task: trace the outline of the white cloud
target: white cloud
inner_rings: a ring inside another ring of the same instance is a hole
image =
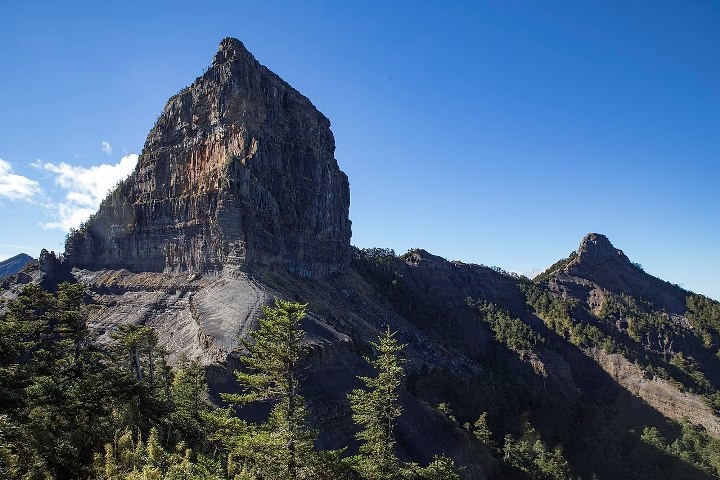
[[[108,155],[112,154],[112,147],[110,143],[104,140],[101,143],[101,148],[104,153]]]
[[[525,272],[520,273],[528,278],[532,279],[547,269],[547,267],[543,268],[539,267],[541,268],[534,268],[530,270]]]
[[[0,197],[6,198],[13,201],[18,200],[31,201],[42,192],[38,182],[20,175],[14,174],[10,163],[0,159]]]
[[[89,167],[72,166],[63,162],[58,165],[48,163],[42,164],[45,170],[54,174],[56,185],[67,191],[64,201],[52,206],[56,211],[57,221],[41,224],[42,228],[68,230],[72,228],[76,228],[98,209],[101,202],[115,185],[121,180],[125,179],[133,170],[138,160],[138,154],[131,154],[121,158],[119,163],[112,165],[105,164]]]

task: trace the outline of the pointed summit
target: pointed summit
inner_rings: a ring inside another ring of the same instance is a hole
[[[544,272],[536,277],[535,281],[547,281],[556,288],[561,285],[572,290],[578,285],[588,288],[611,292],[616,294],[624,293],[651,303],[658,309],[663,309],[668,312],[682,314],[685,307],[685,291],[644,272],[640,266],[631,262],[622,250],[615,248],[606,236],[598,233],[589,233],[582,240],[578,249],[567,258],[559,261]]]
[[[221,42],[218,50],[213,60],[213,67],[225,64],[226,63],[236,61],[244,61],[253,63],[257,63],[257,61],[240,40],[232,37],[226,37]]]
[[[610,241],[605,235],[597,233],[589,233],[583,238],[577,251],[577,262],[604,263],[618,261],[630,264],[630,261],[621,250],[615,248]]]
[[[350,256],[349,183],[334,157],[335,144],[329,121],[309,100],[257,61],[238,39],[227,38],[222,41],[208,71],[170,99],[148,137],[134,173],[104,200],[98,212],[66,242],[66,264],[91,270],[124,268],[132,271],[197,272],[222,270],[226,265],[249,266],[253,264],[277,266],[302,275],[315,276],[336,272],[348,264]]]

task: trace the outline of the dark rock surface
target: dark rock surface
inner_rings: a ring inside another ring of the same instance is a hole
[[[96,214],[66,241],[65,261],[72,266],[96,270],[104,268],[162,272],[219,271],[226,265],[271,264],[305,276],[325,275],[339,270],[348,263],[350,233],[348,180],[334,158],[334,141],[329,121],[306,98],[257,61],[237,39],[224,38],[210,68],[190,86],[171,98],[149,135],[135,171],[107,197]]]

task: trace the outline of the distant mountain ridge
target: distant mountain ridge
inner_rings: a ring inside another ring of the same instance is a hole
[[[21,253],[10,258],[0,262],[0,279],[8,277],[14,275],[20,271],[28,263],[33,260],[33,257],[24,253]]]

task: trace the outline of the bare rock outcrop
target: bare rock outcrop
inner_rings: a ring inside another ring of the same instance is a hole
[[[552,290],[568,290],[576,297],[586,299],[591,306],[599,305],[604,297],[603,292],[624,293],[638,299],[650,302],[658,309],[664,310],[670,313],[682,315],[685,311],[685,298],[688,293],[679,287],[659,279],[647,273],[638,265],[631,262],[622,250],[615,248],[606,236],[598,233],[590,233],[584,237],[575,255],[564,265],[553,274],[549,283]],[[580,294],[584,289],[585,295]]]
[[[126,270],[74,271],[77,280],[87,286],[96,307],[90,310],[89,322],[99,333],[108,333],[125,324],[139,324],[155,327],[162,344],[170,351],[170,362],[174,363],[182,357],[207,364],[224,362],[240,345],[240,341],[254,325],[262,306],[271,302],[272,292],[254,282],[246,273],[226,268],[221,274],[203,276],[184,273],[130,272]]]
[[[665,380],[647,373],[637,365],[630,362],[620,354],[610,354],[601,349],[595,348],[588,350],[587,354],[599,364],[615,381],[633,395],[642,399],[649,405],[666,417],[679,422],[686,420],[697,425],[702,425],[709,434],[716,438],[720,438],[720,419],[701,397],[688,392],[680,391],[676,386]]]
[[[156,272],[219,271],[225,266],[258,263],[276,265],[303,276],[321,276],[340,270],[348,263],[350,251],[349,188],[347,176],[340,170],[334,157],[335,146],[329,120],[318,111],[309,100],[261,64],[248,52],[239,40],[224,38],[210,68],[191,85],[171,98],[148,137],[135,171],[104,200],[98,212],[66,241],[65,262],[71,266],[93,270],[106,268]]]

